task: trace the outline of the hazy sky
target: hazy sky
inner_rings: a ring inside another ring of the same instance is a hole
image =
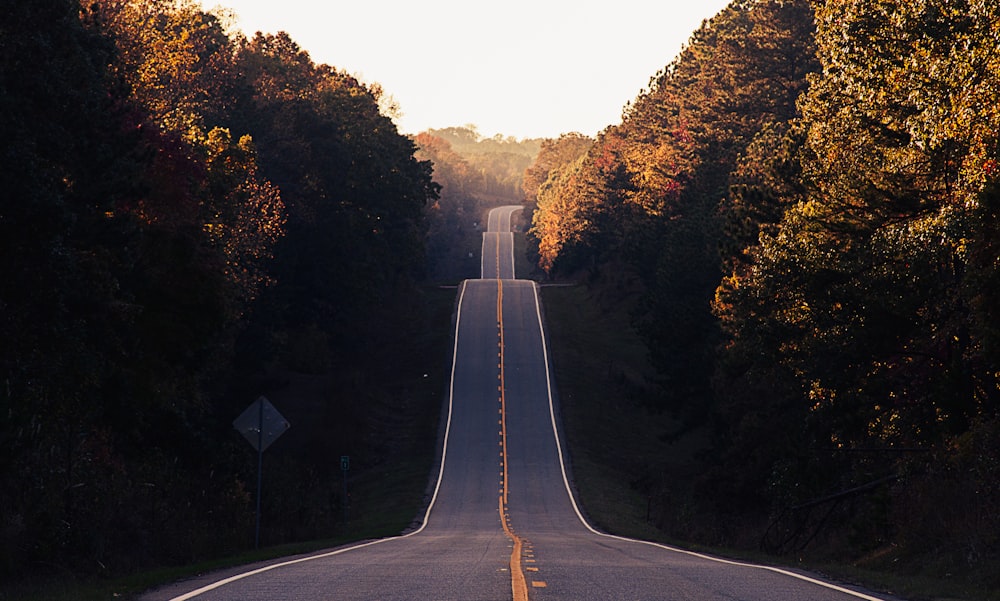
[[[673,60],[702,21],[717,14],[730,0],[496,0],[486,3],[469,0],[201,0],[206,9],[220,6],[232,9],[239,19],[238,27],[250,36],[256,31],[286,31],[316,62],[329,64],[369,82],[377,82],[397,101],[403,114],[396,122],[403,133],[417,133],[425,129],[475,124],[484,136],[551,137],[573,131],[591,135],[620,120],[622,107],[648,85],[650,77]]]

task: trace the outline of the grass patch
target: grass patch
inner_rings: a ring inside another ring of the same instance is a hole
[[[966,575],[956,574],[943,579],[918,573],[903,574],[894,572],[891,568],[887,570],[873,570],[850,565],[822,563],[814,564],[809,563],[808,568],[842,581],[867,583],[870,587],[892,592],[896,595],[911,601],[1000,601],[1000,592],[964,579]]]
[[[517,279],[530,279],[539,280],[543,279],[544,275],[538,267],[531,261],[527,252],[527,239],[525,235],[514,234],[514,272]],[[530,224],[525,223],[526,219],[523,211],[513,213],[512,217],[514,226],[520,231],[524,231]]]
[[[325,532],[316,531],[316,540],[269,546],[181,566],[165,566],[117,578],[85,578],[57,573],[23,582],[0,583],[0,601],[82,601],[116,599],[134,599],[151,588],[221,569],[317,551],[358,541],[398,535],[412,526],[422,515],[427,502],[428,482],[436,460],[439,423],[451,350],[451,317],[455,301],[456,290],[428,286],[423,289],[420,300],[425,317],[423,323],[406,334],[409,346],[414,350],[402,356],[394,354],[385,384],[386,393],[374,399],[378,406],[371,410],[371,419],[382,440],[372,443],[379,461],[374,462],[362,457],[352,457],[348,483],[350,495],[349,518],[346,530],[338,513]],[[295,453],[287,448],[282,453],[265,452],[264,491],[266,506],[268,486],[279,486],[278,467]],[[338,457],[329,457],[328,484],[335,491],[342,487]],[[308,425],[300,418],[292,421],[293,431],[302,431]],[[261,535],[267,531],[268,514],[265,508]]]
[[[689,438],[672,445],[660,437],[674,424],[668,416],[650,412],[647,402],[652,391],[652,368],[648,365],[646,348],[629,324],[629,305],[624,302],[602,306],[586,286],[544,286],[542,292],[561,413],[576,485],[583,508],[595,525],[614,533],[646,539],[662,538],[662,534],[651,525],[649,519],[655,509],[652,482],[664,472],[690,468],[697,441]]]
[[[253,563],[318,551],[352,542],[352,538],[337,538],[326,540],[280,545],[242,553],[189,565],[164,567],[110,580],[85,580],[77,578],[51,578],[44,581],[6,585],[0,593],[0,601],[105,601],[109,599],[135,599],[144,592],[158,586],[218,570]]]
[[[862,566],[805,558],[777,558],[752,549],[722,549],[687,541],[676,541],[654,525],[656,512],[675,512],[679,520],[687,519],[683,502],[657,508],[657,491],[649,489],[650,482],[669,482],[675,501],[698,467],[695,455],[707,442],[702,434],[694,434],[671,445],[660,436],[675,426],[669,416],[652,412],[645,401],[652,392],[653,371],[648,364],[645,346],[630,325],[628,298],[613,300],[598,295],[583,285],[543,286],[542,295],[560,410],[574,482],[582,508],[591,523],[605,531],[634,538],[668,543],[721,556],[770,565],[792,565],[825,575],[835,581],[857,583],[872,590],[887,591],[912,601],[1000,601],[999,592],[958,571],[944,578],[919,573],[902,561]]]

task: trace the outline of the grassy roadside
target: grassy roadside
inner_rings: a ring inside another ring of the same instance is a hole
[[[670,539],[647,519],[658,511],[684,512],[684,506],[656,507],[657,495],[647,489],[651,476],[670,482],[675,489],[684,489],[684,475],[697,467],[693,456],[704,443],[693,437],[670,445],[659,436],[672,426],[669,417],[650,412],[642,402],[651,375],[644,346],[630,326],[627,306],[599,299],[584,285],[542,287],[542,297],[562,420],[580,504],[591,522],[605,531],[640,539],[669,543],[722,556],[762,563],[790,565],[816,572],[838,581],[857,583],[874,590],[885,591],[912,601],[997,601],[1000,595],[954,579],[950,581],[893,573],[891,566],[876,571],[847,564],[770,557],[753,551],[711,548]]]
[[[136,599],[145,591],[163,585],[219,570],[278,558],[310,553],[362,540],[395,535],[404,530],[418,513],[427,475],[423,460],[432,461],[434,457],[416,458],[408,464],[357,484],[356,498],[366,499],[370,506],[364,517],[351,521],[350,535],[334,538],[273,546],[181,566],[168,566],[114,579],[87,580],[54,577],[42,582],[25,583],[0,589],[0,601],[101,601],[109,599]],[[406,491],[402,504],[395,491]]]
[[[643,406],[650,389],[651,370],[646,361],[646,350],[629,325],[627,306],[619,305],[609,309],[602,309],[584,285],[542,287],[542,295],[561,414],[575,482],[584,511],[596,526],[617,534],[647,539],[661,535],[649,522],[649,514],[655,509],[647,485],[654,473],[683,468],[696,448],[691,440],[673,446],[661,440],[659,434],[668,430],[672,422],[667,416],[649,413]]]
[[[181,566],[166,566],[119,578],[86,580],[55,574],[46,579],[17,584],[0,582],[0,601],[81,601],[138,598],[141,593],[154,587],[229,567],[317,551],[357,541],[397,535],[409,528],[422,513],[426,503],[428,478],[436,459],[439,421],[451,344],[451,317],[455,300],[455,290],[428,284],[422,291],[424,324],[407,333],[409,345],[417,350],[392,363],[394,379],[385,383],[386,395],[377,400],[380,406],[372,410],[378,431],[392,444],[380,453],[384,458],[374,466],[352,461],[349,484],[351,498],[350,517],[346,533],[339,525],[331,530],[333,535],[320,533],[317,540],[271,546]],[[297,419],[294,426],[300,431],[306,426]],[[265,455],[265,485],[269,474]],[[341,477],[338,469],[332,477]]]

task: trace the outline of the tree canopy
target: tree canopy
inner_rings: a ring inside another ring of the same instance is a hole
[[[542,152],[525,181],[537,204],[533,219],[541,266],[554,275],[584,274],[594,286],[614,288],[627,278],[636,285],[633,316],[662,378],[661,407],[676,412],[688,431],[710,432],[712,447],[691,486],[710,535],[731,542],[740,537],[738,523],[757,520],[770,549],[790,550],[815,539],[817,529],[855,532],[854,557],[880,547],[918,556],[941,551],[925,540],[947,541],[948,565],[968,564],[958,548],[995,548],[997,523],[987,519],[989,535],[958,520],[919,530],[943,499],[963,513],[996,506],[995,449],[973,459],[996,436],[1000,387],[996,349],[996,285],[997,35],[1000,7],[996,2],[946,1],[829,2],[737,0],[698,30],[678,58],[650,80],[650,88],[627,106],[621,123],[608,127],[580,157],[545,164]],[[853,512],[831,514],[820,526],[793,510],[823,499],[851,499]],[[697,528],[663,517],[679,537]],[[864,504],[843,491],[869,491]]]
[[[248,471],[230,428],[232,418],[279,374],[302,370],[342,378],[371,370],[357,350],[360,331],[391,329],[399,303],[423,272],[424,206],[437,197],[429,164],[415,159],[415,146],[379,111],[381,91],[326,65],[317,65],[285,33],[244,38],[194,1],[154,0],[52,0],[33,4],[5,2],[0,31],[0,124],[2,151],[0,218],[0,383],[0,575],[25,574],[47,564],[85,573],[117,573],[158,562],[201,557],[244,546],[252,505]],[[299,498],[298,524],[314,519],[308,512],[329,511],[330,487],[317,487]],[[364,441],[366,410],[361,402],[340,430],[354,432],[344,446]],[[299,462],[286,469],[304,482],[315,466]],[[279,540],[295,528],[276,524]]]

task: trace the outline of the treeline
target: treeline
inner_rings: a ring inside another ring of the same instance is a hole
[[[481,236],[477,224],[483,219],[489,207],[522,203],[522,186],[525,172],[536,156],[542,141],[533,139],[519,140],[499,135],[484,139],[473,125],[440,129],[430,129],[415,136],[414,141],[418,147],[417,157],[432,164],[434,181],[441,186],[439,197],[429,208],[427,246],[429,276],[435,279],[458,280],[479,275],[478,253]]]
[[[440,129],[430,129],[420,135],[429,136],[444,141],[467,165],[466,186],[482,196],[509,199],[519,199],[521,195],[521,185],[524,173],[538,153],[542,139],[518,139],[497,134],[489,138],[484,138],[473,124],[462,127],[452,127]]]
[[[966,574],[973,570],[994,583],[1000,542],[1000,337],[1000,282],[997,177],[1000,67],[995,41],[1000,5],[995,2],[831,2],[737,0],[695,33],[684,50],[596,141],[567,136],[544,144],[528,189],[537,203],[532,222],[541,264],[552,276],[583,274],[598,288],[632,291],[634,321],[662,378],[657,408],[675,412],[682,426],[664,436],[711,441],[699,467],[687,475],[661,473],[653,488],[662,511],[652,517],[674,536],[714,543],[757,545],[778,553],[817,549],[847,557],[908,565]]]
[[[0,23],[0,291],[0,580],[47,570],[111,574],[159,562],[186,561],[252,545],[254,461],[230,423],[245,406],[290,371],[336,377],[340,383],[313,425],[330,426],[304,455],[316,463],[288,462],[281,471],[291,485],[275,492],[269,541],[328,535],[339,514],[336,482],[322,474],[333,455],[370,444],[365,403],[378,394],[382,376],[371,374],[374,351],[417,309],[401,300],[423,273],[424,205],[437,196],[430,165],[414,159],[415,146],[379,111],[380,89],[313,60],[285,34],[243,37],[192,0],[4,1]]]

